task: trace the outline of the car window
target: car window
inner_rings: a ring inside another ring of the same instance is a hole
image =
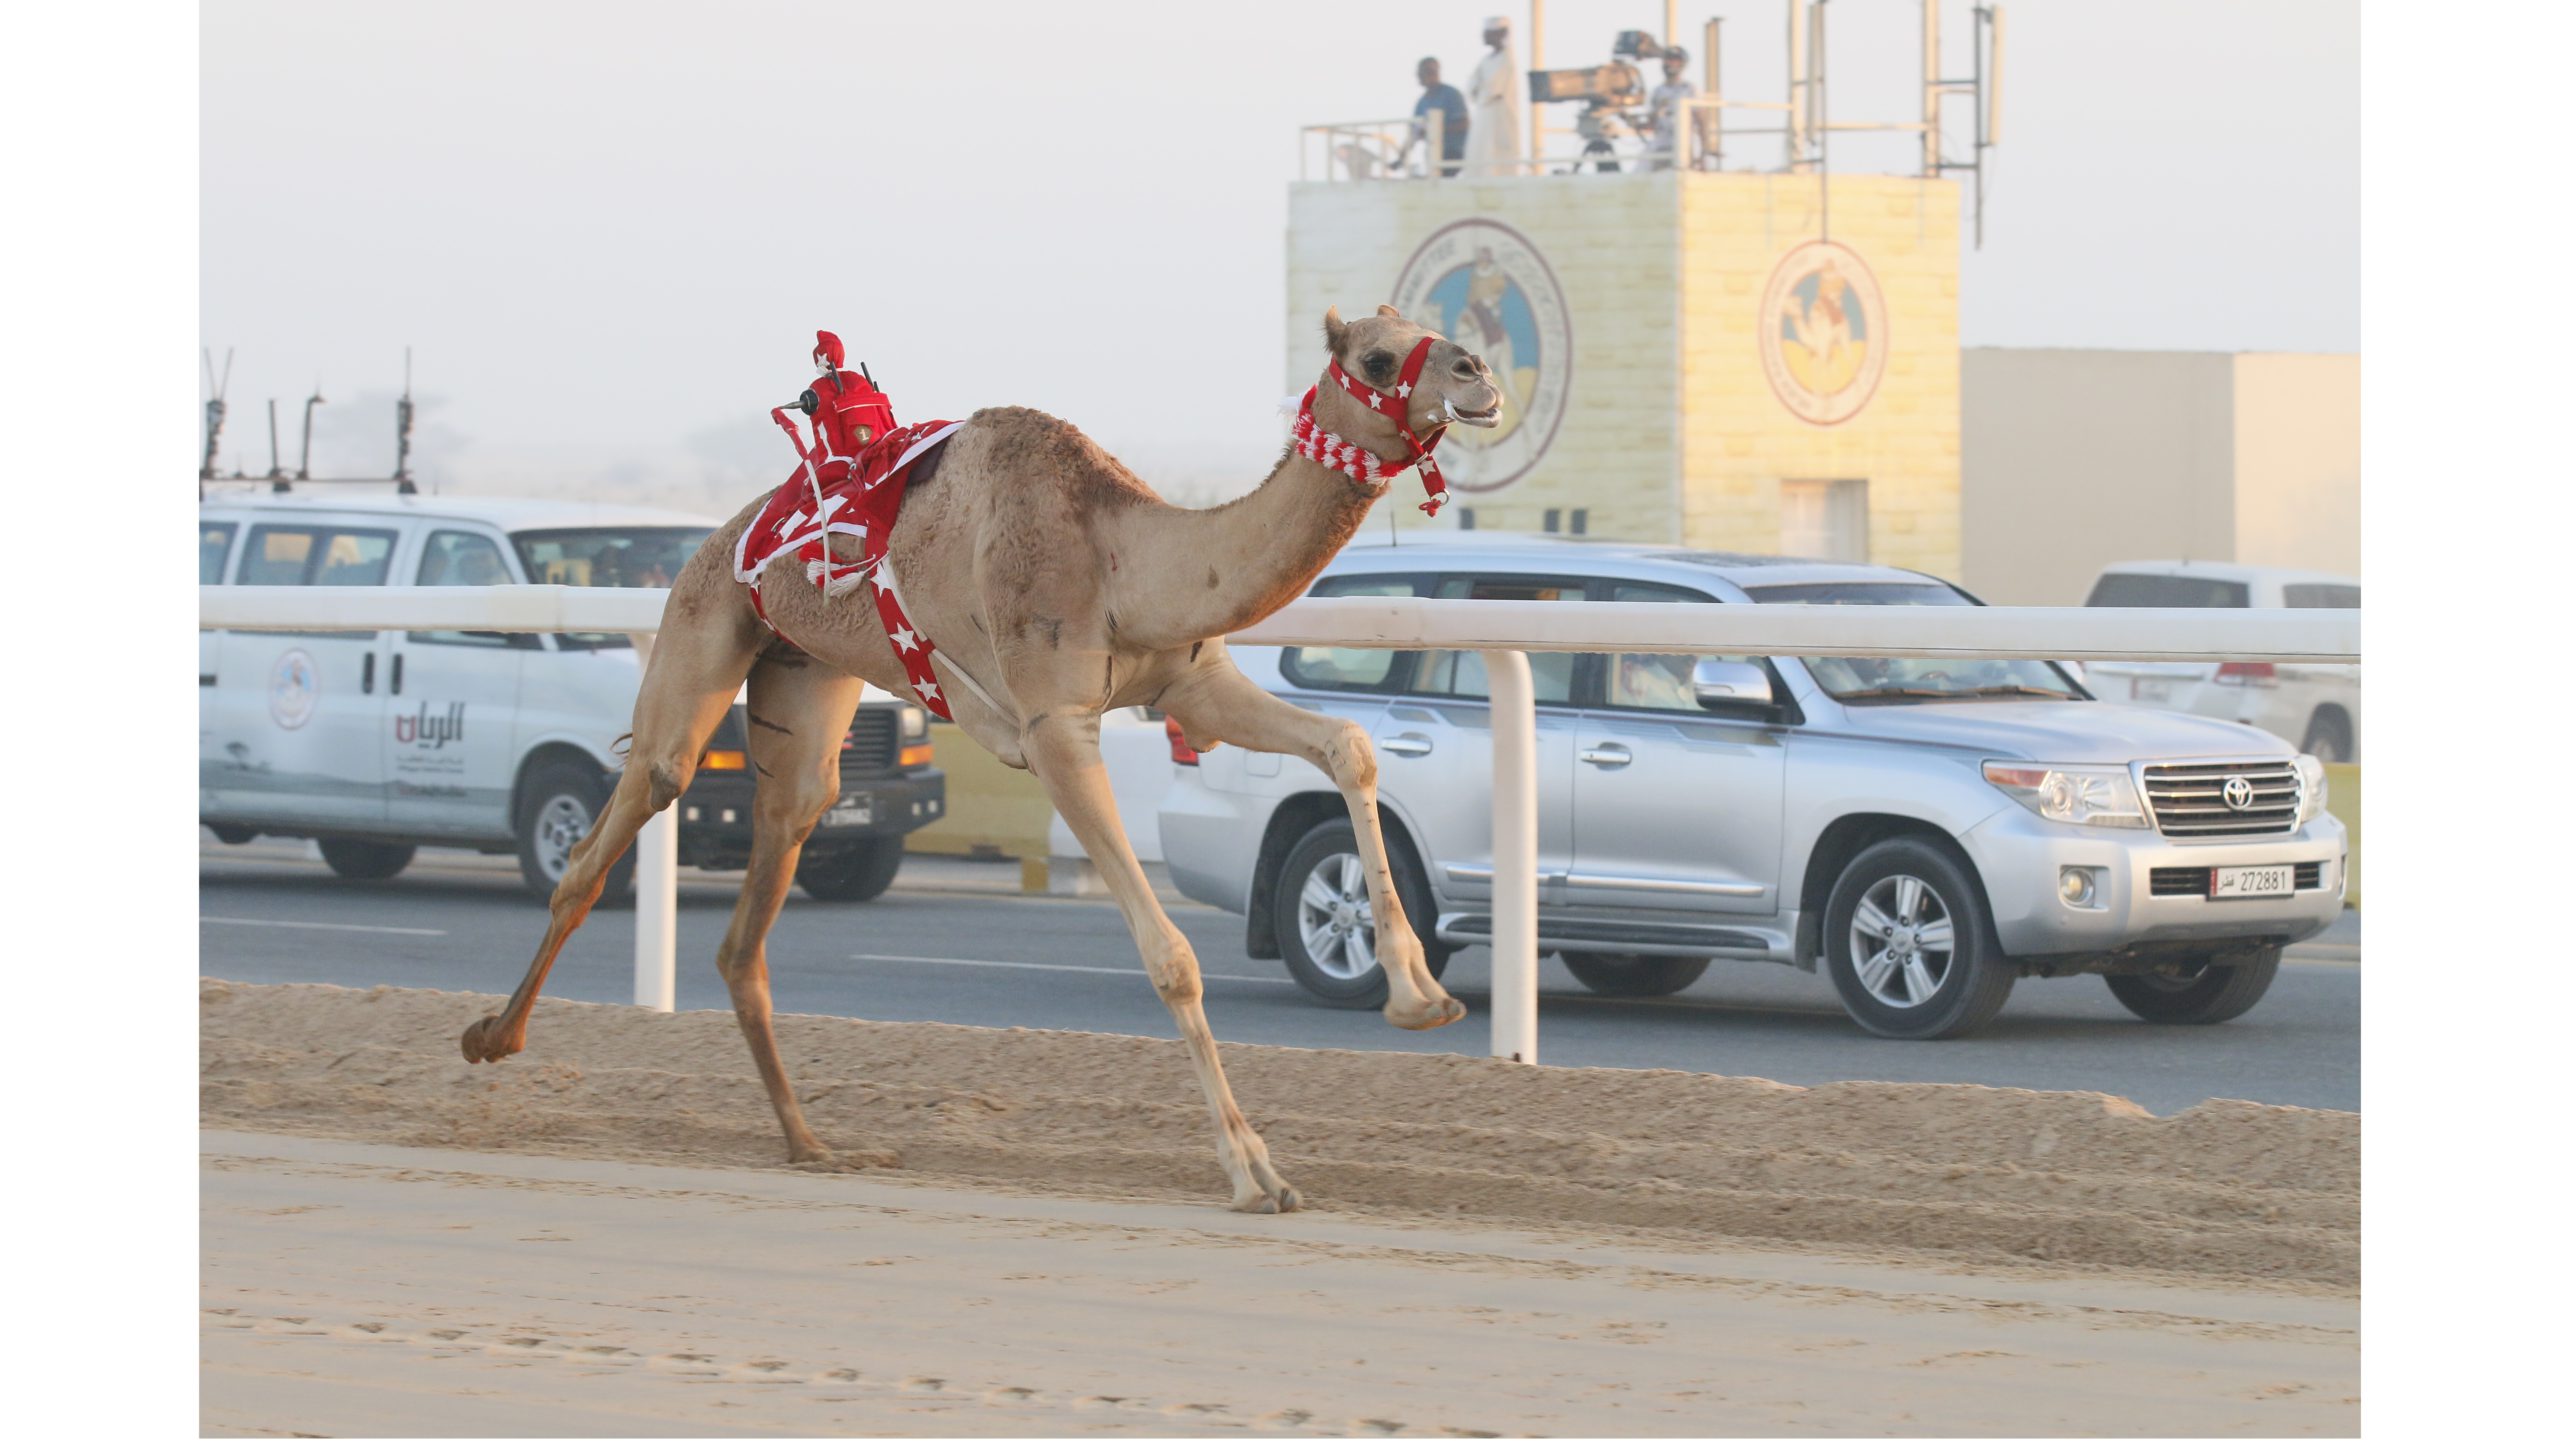
[[[1435,650],[1421,653],[1408,693],[1470,699],[1489,698],[1489,690],[1481,653],[1469,650]],[[1455,578],[1444,581],[1435,592],[1437,597],[1542,601],[1583,601],[1589,591],[1583,582],[1556,579],[1518,578],[1483,579]],[[1528,654],[1535,703],[1564,704],[1570,702],[1577,661],[1582,656],[1544,652]]]
[[[325,525],[264,525],[251,530],[237,581],[242,584],[301,586],[378,586],[386,582],[395,534],[389,531],[337,528]]]
[[[1327,646],[1298,646],[1283,651],[1280,673],[1293,684],[1312,689],[1363,692],[1389,692],[1391,675],[1399,656],[1398,651]],[[1413,579],[1348,576],[1322,579],[1308,592],[1314,597],[1414,597],[1417,589]]]
[[[222,584],[236,525],[229,523],[205,523],[200,525],[200,585]]]
[[[1765,661],[1757,656],[1633,653],[1607,656],[1602,668],[1601,703],[1610,708],[1660,709],[1703,714],[1690,685],[1692,665],[1701,657],[1751,664],[1765,668]],[[1636,583],[1616,583],[1611,592],[1612,601],[1647,603],[1715,603],[1691,591]]]
[[[2360,608],[2360,585],[2317,583],[2295,583],[2283,585],[2283,605],[2292,608]]]
[[[2087,695],[2055,663],[2033,660],[1983,659],[1932,659],[1808,656],[1801,661],[1821,689],[1838,701],[1864,704],[2026,697],[2081,699]],[[1764,586],[1747,590],[1753,601],[1766,604],[1883,605],[1930,607],[1971,607],[1976,602],[1958,589],[1936,580],[1876,581]]]
[[[443,530],[431,533],[422,549],[415,582],[424,587],[471,587],[513,583],[499,545],[489,537],[477,533]],[[420,631],[408,635],[414,643],[489,648],[540,648],[537,635],[484,631]]]
[[[582,528],[516,532],[511,536],[527,578],[533,583],[591,587],[667,588],[709,534],[709,529],[689,527],[639,527],[635,528]],[[582,632],[551,635],[559,649],[584,651],[630,648],[628,634]]]
[[[2249,606],[2249,592],[2247,583],[2187,576],[2110,573],[2102,576],[2093,588],[2086,607],[2199,607],[2240,608]]]

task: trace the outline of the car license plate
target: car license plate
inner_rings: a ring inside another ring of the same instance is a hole
[[[848,795],[841,798],[838,804],[828,810],[821,820],[822,827],[838,827],[868,825],[873,821],[872,801],[868,795]]]
[[[2138,702],[2165,702],[2171,697],[2172,681],[2164,678],[2152,678],[2136,676],[2131,681],[2130,700]]]
[[[2275,866],[2219,867],[2213,871],[2211,895],[2215,898],[2264,897],[2291,896],[2294,892],[2294,868],[2288,864]]]

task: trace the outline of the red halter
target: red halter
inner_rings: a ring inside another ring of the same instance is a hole
[[[1336,435],[1322,430],[1312,418],[1317,386],[1311,386],[1302,401],[1292,429],[1293,447],[1299,454],[1359,481],[1387,481],[1410,466],[1419,471],[1429,492],[1420,508],[1433,517],[1449,497],[1432,454],[1441,437],[1437,430],[1426,440],[1418,436],[1408,423],[1410,399],[1433,342],[1440,339],[1428,335],[1407,354],[1393,387],[1377,389],[1347,374],[1336,359],[1329,361],[1326,374],[1350,397],[1390,421],[1412,452],[1408,459],[1390,463]]]

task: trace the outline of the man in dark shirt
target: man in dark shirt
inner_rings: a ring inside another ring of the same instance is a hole
[[[1407,154],[1425,135],[1423,117],[1428,110],[1440,110],[1443,119],[1442,162],[1441,175],[1456,176],[1463,158],[1469,123],[1468,111],[1463,95],[1455,87],[1442,83],[1439,62],[1427,56],[1418,63],[1416,78],[1424,90],[1413,111],[1416,121],[1412,135],[1397,155],[1397,165],[1402,166]]]

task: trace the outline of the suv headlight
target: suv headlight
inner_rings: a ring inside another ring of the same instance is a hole
[[[924,739],[928,731],[928,717],[925,710],[915,705],[902,705],[900,709],[900,734],[903,741],[914,741]]]
[[[2005,761],[1987,761],[1982,766],[1983,778],[2027,808],[2056,822],[2103,827],[2141,828],[2148,822],[2129,768],[2034,764]]]
[[[2328,803],[2328,784],[2323,763],[2315,756],[2304,754],[2295,759],[2294,766],[2299,786],[2298,798],[2301,802],[2299,821],[2306,823],[2326,811]]]

